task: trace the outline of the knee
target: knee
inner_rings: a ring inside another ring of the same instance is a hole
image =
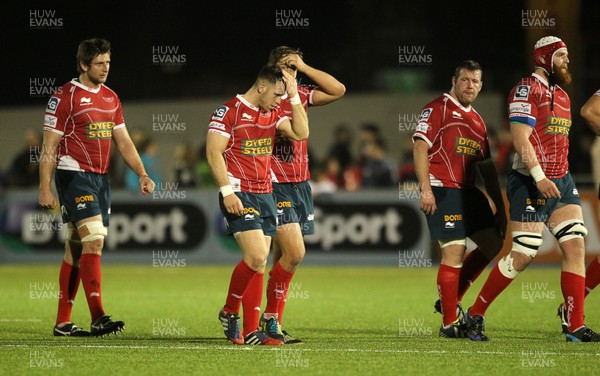
[[[249,254],[245,256],[244,257],[244,262],[252,269],[256,271],[264,271],[267,261],[267,255],[265,255],[261,253],[252,253],[254,254]]]
[[[77,232],[79,239],[81,239],[83,253],[91,253],[100,255],[102,251],[104,240],[107,234],[107,230],[101,221],[91,221],[82,224],[77,227]]]
[[[284,252],[281,259],[288,263],[289,264],[294,267],[298,265],[303,261],[305,254],[305,249],[303,248],[299,248],[289,252]]]

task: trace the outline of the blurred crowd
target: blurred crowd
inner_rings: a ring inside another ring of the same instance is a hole
[[[339,124],[334,128],[330,145],[320,158],[316,158],[309,148],[309,166],[311,174],[311,185],[315,194],[383,188],[415,189],[417,184],[412,155],[412,141],[409,136],[402,140],[386,140],[382,134],[380,125],[373,123],[364,123],[355,131],[349,124]],[[204,144],[194,148],[193,143],[187,141],[177,145],[174,150],[159,150],[159,143],[147,132],[139,128],[131,128],[130,133],[150,177],[159,185],[166,180],[172,181],[178,189],[211,189],[215,187],[206,158],[206,149]],[[39,183],[38,168],[42,142],[42,133],[33,129],[27,129],[24,133],[24,145],[21,151],[14,157],[6,170],[0,172],[0,188],[37,188]],[[506,128],[488,126],[488,136],[496,167],[501,177],[505,178],[512,166],[513,150],[510,133]],[[138,178],[124,163],[113,147],[111,159],[110,179],[113,189],[138,190]],[[159,153],[171,153],[174,160],[171,175],[160,163]],[[390,157],[389,147],[399,148],[398,158]]]

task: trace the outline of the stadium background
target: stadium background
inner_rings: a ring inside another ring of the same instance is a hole
[[[466,57],[478,60],[484,68],[484,88],[475,105],[496,135],[505,131],[505,96],[517,80],[531,71],[532,44],[543,35],[560,35],[568,45],[574,82],[567,90],[571,97],[574,124],[571,130],[570,164],[584,198],[590,254],[600,253],[598,205],[591,183],[589,148],[593,137],[577,113],[587,98],[600,87],[600,48],[596,30],[600,15],[600,4],[593,1],[528,1],[494,2],[477,7],[471,2],[401,2],[388,0],[374,3],[351,1],[286,4],[279,2],[210,3],[197,6],[184,2],[144,2],[144,6],[108,2],[79,8],[61,3],[2,4],[2,31],[5,54],[0,113],[0,170],[5,173],[15,155],[24,148],[23,133],[27,128],[40,129],[43,110],[50,92],[76,75],[74,54],[79,40],[98,36],[112,41],[112,68],[107,84],[121,97],[127,126],[148,132],[158,143],[158,159],[163,171],[163,184],[153,197],[142,197],[120,189],[115,189],[111,232],[107,241],[107,262],[136,262],[145,264],[163,259],[193,263],[228,262],[239,258],[235,245],[222,234],[214,190],[178,187],[173,174],[175,148],[185,140],[197,150],[205,139],[207,119],[218,105],[249,87],[272,47],[283,44],[301,47],[309,64],[329,72],[346,85],[346,97],[331,105],[310,110],[312,158],[324,159],[332,143],[334,127],[345,123],[356,135],[364,123],[378,124],[387,143],[389,158],[401,165],[421,106],[449,89],[453,67]],[[436,260],[419,207],[414,184],[402,183],[384,190],[361,190],[317,197],[317,205],[321,214],[315,237],[307,240],[310,250],[306,263],[431,266]],[[0,197],[0,262],[58,262],[62,256],[61,238],[64,230],[56,214],[36,211],[37,191],[35,186],[28,188],[3,188]],[[540,261],[557,262],[557,254],[547,233],[541,254]]]

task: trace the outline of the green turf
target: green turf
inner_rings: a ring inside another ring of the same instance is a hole
[[[555,268],[529,269],[492,305],[488,312],[486,330],[491,339],[490,343],[474,343],[468,340],[450,340],[437,337],[441,316],[433,313],[432,305],[436,298],[435,281],[437,269],[301,267],[296,275],[284,319],[284,327],[306,343],[279,348],[235,346],[225,340],[216,316],[223,304],[232,266],[187,266],[179,268],[154,268],[150,265],[122,266],[106,264],[103,269],[103,297],[105,310],[116,319],[126,321],[126,331],[120,335],[101,338],[56,338],[51,335],[55,314],[58,266],[0,266],[0,374],[120,375],[165,374],[280,374],[366,375],[404,374],[419,375],[473,374],[498,375],[523,373],[532,374],[593,374],[600,361],[600,344],[567,344],[561,333],[555,310],[560,301],[559,270]],[[89,327],[89,315],[81,286],[72,319],[81,326]],[[587,323],[593,328],[600,328],[599,301],[595,293],[586,301]],[[482,283],[481,278],[465,297],[464,305],[468,307]]]

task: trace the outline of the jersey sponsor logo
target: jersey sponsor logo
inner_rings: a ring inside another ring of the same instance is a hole
[[[114,126],[114,122],[93,122],[95,123],[90,123],[86,125],[86,131],[88,139],[110,139],[112,136],[112,130]]]
[[[456,142],[455,153],[458,154],[464,155],[475,156],[480,151],[482,147],[480,143],[472,139],[461,136],[456,137]]]
[[[242,113],[242,119],[251,120],[253,119],[253,116],[246,113]]]
[[[458,221],[462,221],[463,219],[463,215],[461,214],[450,214],[448,215],[444,215],[444,221],[447,222],[449,221],[453,222]]]
[[[529,95],[530,86],[526,85],[518,85],[515,91],[514,98],[516,100],[527,100]]]
[[[216,122],[212,122],[212,120],[209,124],[209,128],[216,128],[221,130],[225,130],[226,127],[225,126],[223,123]]]
[[[509,104],[509,112],[512,113],[518,113],[531,114],[532,109],[531,104],[522,102],[514,102]]]
[[[244,208],[243,212],[244,218],[247,221],[256,219],[255,218],[255,216],[260,216],[260,212],[258,211],[254,208],[250,207],[251,208]]]
[[[444,215],[445,229],[454,229],[456,224],[455,223],[455,222],[464,220],[462,214],[446,214],[448,215]]]
[[[564,118],[560,117],[550,116],[548,119],[545,131],[546,134],[560,134],[568,136],[570,128],[572,123],[571,119]]]
[[[526,205],[529,205],[542,206],[546,205],[546,199],[541,198],[535,199],[527,198],[526,201]]]
[[[224,106],[219,107],[213,114],[212,119],[215,120],[222,120],[225,116],[229,109],[228,107],[223,105]]]
[[[249,156],[270,156],[272,153],[272,138],[262,138],[258,139],[250,139],[242,140],[242,154]]]
[[[80,106],[84,106],[91,105],[92,103],[91,97],[82,97],[80,100]]]
[[[461,119],[462,121],[462,114],[456,111],[452,111],[452,117],[457,119]]]
[[[277,208],[281,209],[282,208],[291,208],[292,206],[292,205],[291,201],[280,201],[278,202],[277,203]]]
[[[426,133],[428,131],[429,125],[425,123],[419,123],[416,128],[416,131],[419,132]]]
[[[423,109],[420,115],[419,121],[422,122],[427,121],[429,118],[432,112],[432,108],[426,108],[424,109]]]
[[[56,128],[57,122],[57,117],[51,115],[45,114],[44,121],[44,126],[54,128]]]
[[[81,195],[83,196],[76,197],[74,201],[78,204],[80,203],[91,202],[95,201],[93,195]]]
[[[51,114],[55,114],[57,108],[61,100],[61,99],[55,97],[51,97],[47,105],[46,112]]]

